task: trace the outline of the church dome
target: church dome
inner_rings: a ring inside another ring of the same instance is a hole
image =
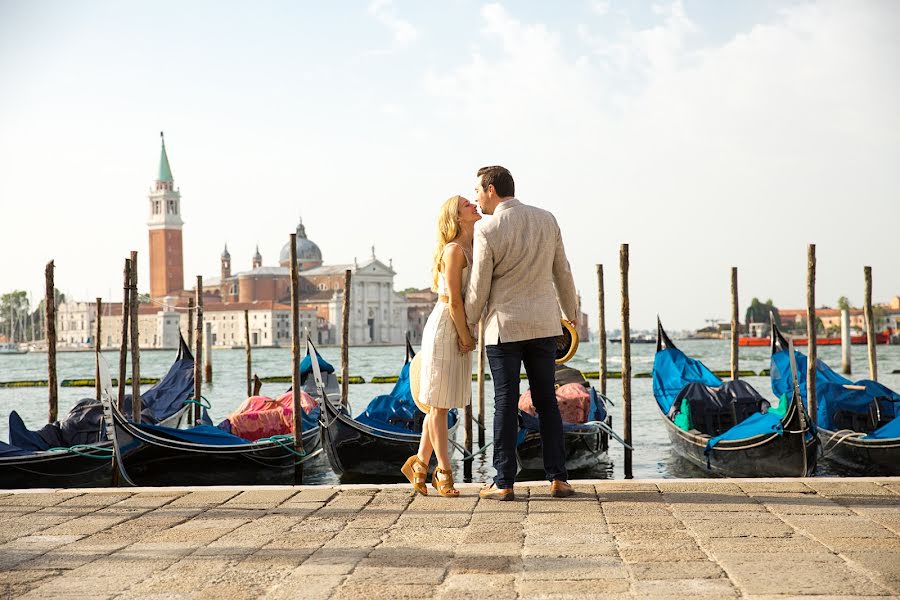
[[[296,235],[297,260],[302,268],[310,268],[322,265],[322,256],[321,251],[315,243],[307,238],[305,227],[301,221],[297,226]],[[290,266],[290,243],[288,242],[283,247],[280,253],[279,263],[283,266]]]

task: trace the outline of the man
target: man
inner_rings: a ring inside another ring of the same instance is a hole
[[[494,483],[481,490],[480,497],[488,499],[513,500],[517,468],[516,451],[520,370],[524,362],[535,408],[539,416],[545,472],[554,497],[570,496],[575,492],[567,482],[562,421],[555,396],[555,339],[561,332],[561,309],[566,319],[574,325],[577,307],[576,291],[556,220],[548,211],[523,204],[516,198],[512,174],[501,165],[479,169],[476,180],[476,199],[483,213],[494,217],[475,229],[473,268],[466,296],[466,317],[471,326],[484,317],[484,337],[495,393],[494,422]]]

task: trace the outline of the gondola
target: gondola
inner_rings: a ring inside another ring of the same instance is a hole
[[[114,484],[112,463],[113,443],[106,437],[102,423],[103,407],[93,398],[79,401],[66,418],[59,423],[48,425],[37,432],[29,431],[15,411],[10,416],[10,444],[0,443],[0,489],[41,488],[106,487]],[[165,376],[142,396],[142,421],[176,426],[190,407],[184,404],[193,389],[194,357],[182,338],[174,363]],[[130,410],[131,396],[126,395],[126,410]]]
[[[865,379],[853,382],[837,373],[819,359],[816,364],[817,429],[825,458],[859,474],[876,475],[900,475],[900,395],[874,380]],[[770,376],[773,393],[780,396],[792,387],[793,381],[789,367],[789,344],[773,321],[770,337],[772,355]],[[795,350],[800,392],[804,406],[807,402],[806,374],[808,362],[806,355]]]
[[[609,469],[609,437],[607,430],[611,425],[611,418],[608,414],[605,399],[588,382],[580,371],[561,364],[556,366],[556,388],[571,383],[577,383],[587,388],[592,402],[588,411],[588,422],[580,423],[563,421],[563,426],[566,451],[566,469],[571,473],[592,473]],[[531,473],[543,472],[544,468],[538,418],[519,409],[519,432],[516,450],[518,463],[520,471]]]
[[[724,382],[699,361],[686,356],[674,345],[658,322],[657,350],[653,370],[653,390],[660,416],[664,422],[674,452],[691,463],[715,475],[729,477],[770,477],[809,476],[815,470],[818,440],[812,431],[808,417],[802,409],[798,393],[789,396],[790,401],[780,400],[776,405],[765,400],[743,380]]]
[[[303,455],[294,450],[293,436],[278,436],[251,442],[212,425],[203,424],[187,429],[177,429],[129,422],[110,401],[108,392],[102,395],[108,435],[112,439],[120,473],[124,482],[136,486],[211,485],[256,485],[273,484],[288,485],[301,483],[302,469],[297,468],[320,450],[320,438],[316,423],[317,415],[303,415],[302,433],[303,439]],[[104,380],[108,381],[108,370],[105,361],[101,360],[101,372],[105,371]]]
[[[400,469],[406,459],[417,452],[421,437],[422,419],[424,415],[415,407],[410,389],[409,375],[410,361],[416,355],[407,336],[406,345],[406,359],[400,371],[397,383],[389,394],[375,397],[364,412],[354,418],[347,407],[341,406],[339,398],[325,398],[321,403],[322,410],[319,425],[323,446],[332,470],[345,480],[402,479]],[[450,411],[448,417],[449,439],[453,439],[459,420],[455,409]],[[454,453],[454,446],[450,443],[450,453]]]

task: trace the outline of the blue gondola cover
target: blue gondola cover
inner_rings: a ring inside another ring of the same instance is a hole
[[[822,428],[832,431],[842,428],[835,424],[835,415],[840,411],[849,411],[864,414],[878,397],[884,400],[891,406],[886,408],[893,417],[891,421],[864,437],[874,439],[885,439],[900,438],[900,418],[895,407],[900,407],[900,395],[880,383],[866,379],[854,382],[837,373],[822,361],[816,360],[817,421]],[[787,350],[782,350],[773,354],[771,360],[771,384],[773,392],[778,395],[790,394],[794,384],[789,365],[789,355]],[[795,356],[798,373],[807,373],[808,357],[795,349]],[[805,406],[807,402],[806,377],[799,377],[799,384],[802,400]],[[862,386],[863,390],[847,389],[845,385]]]

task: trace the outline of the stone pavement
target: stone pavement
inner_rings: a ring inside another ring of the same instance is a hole
[[[158,488],[0,492],[0,598],[119,599],[142,598],[487,598],[677,598],[883,597],[900,595],[900,478],[855,479],[606,481],[578,482],[574,499],[550,499],[546,484],[519,485],[515,502],[478,501],[476,485],[462,486],[459,499],[414,496],[406,486],[273,487],[269,488]]]

